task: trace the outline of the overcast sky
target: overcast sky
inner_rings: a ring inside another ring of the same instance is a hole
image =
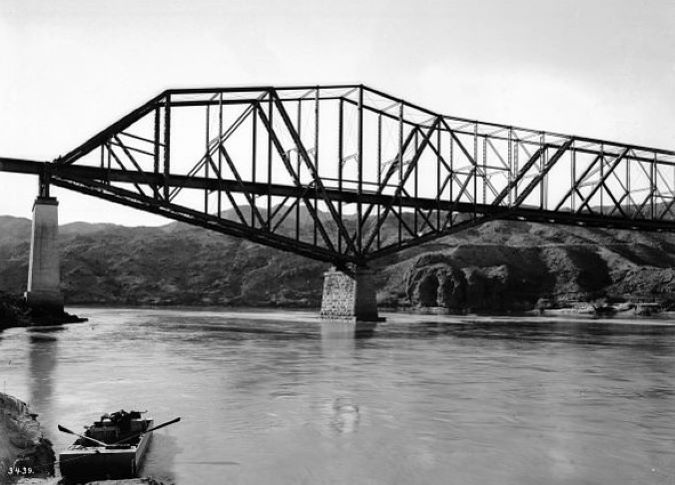
[[[343,83],[364,83],[441,113],[664,148],[675,149],[675,1],[563,1],[559,0],[423,1],[283,1],[135,0],[0,0],[0,57],[3,71],[0,77],[0,156],[47,160],[55,159],[167,87]],[[60,201],[60,221],[114,222],[129,225],[165,223],[163,219],[85,196],[54,189]],[[29,217],[37,185],[35,177],[0,174],[0,214]]]

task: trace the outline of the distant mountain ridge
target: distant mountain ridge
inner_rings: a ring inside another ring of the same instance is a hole
[[[673,298],[675,287],[675,237],[665,233],[646,233],[549,225],[512,221],[495,221],[389,256],[374,264],[380,305],[442,307],[455,311],[496,311],[530,309],[540,297],[563,301],[616,297],[668,300]],[[70,223],[60,227],[62,285],[67,304],[155,305],[160,304],[316,307],[320,305],[323,273],[328,265],[193,226],[174,222],[158,227],[128,227],[109,224]],[[31,220],[0,215],[0,290],[17,294],[25,290],[30,241]],[[309,235],[311,218],[304,209],[300,213],[301,232]],[[294,211],[280,229],[283,233],[295,232]],[[384,226],[384,239],[395,239],[394,223]],[[250,210],[243,210],[244,217],[251,218]],[[239,217],[228,211],[227,217]]]

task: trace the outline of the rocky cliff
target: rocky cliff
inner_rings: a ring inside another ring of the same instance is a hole
[[[0,484],[12,483],[17,478],[22,476],[41,477],[49,476],[54,474],[55,455],[50,441],[44,437],[40,424],[36,419],[38,415],[33,413],[26,403],[4,393],[0,393]]]
[[[382,305],[397,307],[415,306],[444,308],[455,311],[497,311],[530,309],[541,297],[559,301],[590,300],[606,297],[670,300],[675,289],[675,237],[666,234],[578,228],[506,221],[495,221],[386,258],[376,263],[378,299]],[[325,264],[176,222],[159,227],[135,227],[78,223],[62,226],[60,235],[63,290],[68,304],[101,304],[140,305],[155,304],[286,306],[319,307]],[[0,217],[0,291],[19,293],[25,290],[29,249],[30,223],[28,219]],[[303,219],[302,231],[309,228]]]

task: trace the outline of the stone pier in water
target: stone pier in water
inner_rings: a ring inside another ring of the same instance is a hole
[[[58,200],[54,197],[38,196],[34,202],[28,280],[26,298],[27,303],[32,307],[40,307],[47,310],[61,312],[63,311],[63,298],[60,288],[60,264],[58,244]]]
[[[359,322],[375,322],[385,320],[378,315],[376,297],[376,292],[373,280],[373,273],[369,269],[361,267],[353,267],[342,270],[333,267],[324,274],[324,279],[321,312],[321,318],[348,320]]]

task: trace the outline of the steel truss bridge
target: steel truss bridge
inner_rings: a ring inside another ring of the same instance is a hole
[[[68,153],[49,163],[0,157],[0,171],[39,174],[41,196],[49,196],[49,185],[54,185],[344,267],[352,263],[363,267],[376,258],[494,219],[506,219],[641,230],[675,230],[675,152],[615,142],[478,121],[443,115],[362,85],[329,85],[325,86],[251,87],[166,90]]]

